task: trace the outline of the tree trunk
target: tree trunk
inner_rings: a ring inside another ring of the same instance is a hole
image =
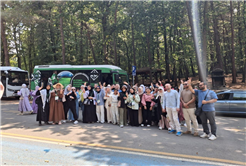
[[[223,64],[222,58],[221,55],[220,46],[219,41],[220,41],[219,37],[218,24],[218,19],[217,19],[215,14],[213,14],[213,22],[214,38],[214,42],[216,50],[216,54],[218,65],[219,68],[224,69]],[[213,1],[209,2],[211,3],[211,10],[214,11],[214,8]]]
[[[131,21],[132,19],[131,23],[132,37],[132,45],[133,59],[134,66],[138,67],[135,65],[137,65],[136,60],[136,53],[135,46],[134,42],[135,44],[134,35],[134,25],[132,24],[134,24],[133,20],[133,16],[132,18]],[[138,78],[136,77],[135,81],[138,82]]]
[[[21,57],[20,57],[18,48],[17,43],[17,35],[16,37],[17,32],[16,27],[17,29],[17,25],[13,27],[14,35],[14,40],[16,52],[16,54],[18,61],[17,59],[18,63],[18,67],[21,68]]]
[[[246,81],[246,44],[244,41],[244,59],[245,57],[244,62],[244,66],[243,75],[242,82],[245,83]],[[244,27],[245,30],[246,28],[246,22],[245,13],[246,15],[245,11],[246,5],[246,1],[244,1],[243,15],[242,13],[243,17]]]
[[[147,45],[148,49],[148,58],[149,62],[150,74],[149,72],[150,76],[150,82],[152,82],[152,60],[150,48],[150,39],[151,33],[151,29],[149,26],[149,32],[148,33],[150,34],[146,34]]]
[[[61,38],[62,48],[62,52],[63,64],[67,63],[65,61],[65,46],[64,37],[63,26],[63,22],[62,11],[60,8],[60,30]]]
[[[204,9],[203,16],[204,20],[203,27],[203,36],[202,53],[203,59],[202,57],[203,61],[202,59],[203,63],[203,68],[205,71],[205,75],[207,78],[207,40],[208,24],[209,23],[208,16],[208,1],[205,1],[204,4]]]
[[[174,82],[174,85],[177,86],[177,80],[176,67],[176,62],[174,63],[173,72],[173,81],[171,82]]]
[[[114,35],[114,40],[113,38],[114,46],[114,58],[115,64],[117,67],[118,64],[117,55],[116,40],[117,33],[115,30]],[[119,1],[116,2],[115,16],[114,20],[115,26],[116,29],[117,21],[117,13]]]
[[[227,66],[227,61],[228,53],[228,49],[226,52],[226,49],[225,44],[227,40],[224,38],[226,38],[225,35],[225,25],[223,17],[221,15],[221,18],[223,22],[223,34],[222,32],[223,37],[223,41],[224,45],[223,43],[224,46],[222,52],[225,52],[224,61],[224,66]],[[227,76],[228,74],[228,69],[229,68],[225,67],[225,72]]]
[[[81,60],[81,64],[83,64],[83,21],[81,21],[80,26],[80,58],[79,59]]]
[[[3,16],[1,16],[1,36],[3,44],[4,52],[5,60],[5,64],[6,66],[10,66],[9,56],[8,52],[8,48],[7,41],[5,33],[5,22]],[[4,3],[2,1],[1,6],[2,4],[2,10],[4,10],[3,5],[4,7]]]
[[[233,19],[233,10],[232,1],[230,1],[230,13],[231,19],[230,17],[231,29],[231,39],[232,55],[231,57],[232,61],[232,83],[236,83],[236,74],[235,61],[235,57],[234,42],[234,34]]]
[[[191,68],[193,76],[194,78],[196,75],[195,70],[194,70],[192,58],[190,56]]]
[[[163,32],[164,36],[164,42],[165,52],[165,56],[166,72],[166,77],[168,80],[169,83],[171,79],[169,64],[170,63],[168,53],[167,38],[166,23],[165,16],[164,12],[165,14],[164,6],[164,2],[162,3],[163,15],[163,22],[164,34]]]
[[[89,41],[90,46],[91,48],[94,61],[95,65],[99,64],[97,62],[96,56],[94,50],[94,49],[90,35],[89,27],[88,27],[86,23],[84,23],[85,28],[86,26],[87,32],[87,37]]]

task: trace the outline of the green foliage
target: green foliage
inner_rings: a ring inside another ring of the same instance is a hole
[[[109,64],[116,64],[130,73],[134,60],[133,57],[132,32],[134,35],[135,54],[137,63],[137,68],[148,67],[166,69],[165,62],[165,50],[169,53],[168,54],[171,73],[176,62],[176,72],[178,72],[180,67],[184,74],[187,67],[189,73],[192,73],[192,66],[197,74],[197,68],[194,45],[186,6],[186,2],[181,2],[167,1],[163,2],[143,1],[132,2],[124,1],[105,1],[101,2],[97,1],[90,2],[74,1],[61,2],[55,1],[35,1],[30,2],[26,1],[14,1],[12,2],[6,2],[1,14],[6,19],[6,31],[8,40],[11,65],[16,66],[19,56],[21,59],[21,68],[32,71],[34,65],[55,64],[62,64],[62,48],[60,28],[60,18],[63,17],[63,26],[65,46],[65,59],[67,64],[94,64],[95,61],[87,34],[89,32],[95,55],[98,64],[103,64],[106,57]],[[215,16],[219,22],[218,26],[220,39],[221,54],[225,59],[229,66],[231,62],[230,57],[230,43],[231,39],[229,6],[229,2],[214,2],[214,11],[211,10],[209,2],[208,9],[208,18],[207,47],[208,71],[215,60],[216,54],[214,45],[213,26],[212,18]],[[234,8],[241,11],[240,15],[236,12],[234,13],[235,41],[235,53],[238,72],[243,67],[246,57],[245,45],[246,41],[245,22],[246,15],[244,2],[233,2]],[[201,32],[202,32],[204,20],[203,18],[204,2],[199,2],[200,10],[199,8],[200,18]],[[151,43],[149,49],[152,61],[152,67],[149,63],[149,58],[147,40]],[[118,58],[117,64],[114,60],[114,42],[116,42],[116,51]],[[167,39],[167,48],[165,49],[164,32],[166,27]],[[15,30],[18,30],[17,35],[13,35]],[[13,44],[15,36],[17,45]],[[106,56],[104,51],[104,46],[106,46]],[[131,24],[133,24],[134,32],[132,31]],[[242,30],[239,34],[239,30],[240,26]],[[17,56],[16,48],[19,51]],[[88,24],[88,29],[84,26]],[[240,35],[243,37],[239,41]],[[62,12],[58,12],[60,8]],[[241,41],[241,48],[239,45]]]

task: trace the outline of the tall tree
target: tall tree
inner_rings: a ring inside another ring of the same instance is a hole
[[[234,41],[234,34],[233,19],[233,13],[234,9],[233,11],[232,1],[230,1],[230,16],[231,32],[231,40],[232,56],[231,55],[232,62],[232,83],[236,83],[236,76],[235,61],[235,56]]]

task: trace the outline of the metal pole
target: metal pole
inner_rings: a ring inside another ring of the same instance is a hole
[[[134,86],[134,75],[133,78],[133,85],[131,86]]]

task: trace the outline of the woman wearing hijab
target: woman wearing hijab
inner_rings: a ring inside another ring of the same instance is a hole
[[[107,122],[110,123],[112,122],[112,114],[111,109],[110,105],[111,107],[110,98],[111,94],[112,94],[110,85],[109,85],[105,88],[106,92],[104,98],[106,101],[105,100],[105,105],[107,116]]]
[[[97,86],[96,89],[96,113],[98,121],[96,121],[103,124],[105,120],[104,113],[105,109],[104,111],[104,104],[105,106],[104,100],[105,92],[103,86],[102,87],[101,82],[100,84],[99,82],[100,86]]]
[[[58,124],[60,125],[62,120],[66,119],[65,118],[63,104],[62,102],[66,100],[65,99],[63,89],[63,85],[59,83],[58,83],[53,86],[54,90],[51,91],[50,98],[50,108],[49,121],[53,121],[53,124]]]
[[[50,97],[50,88],[51,88],[50,84],[47,84],[46,89],[43,89],[39,88],[39,89],[36,93],[36,95],[40,96],[36,99],[37,106],[38,104],[38,109],[36,121],[40,122],[39,123],[39,127],[40,126],[42,125],[42,121],[44,121],[48,126],[49,122],[48,124],[49,118],[49,113],[50,105],[49,107]]]
[[[32,113],[33,111],[33,110],[29,102],[28,96],[30,95],[30,91],[29,90],[26,86],[26,84],[22,84],[22,87],[20,91],[19,90],[17,94],[20,96],[19,106],[18,107],[18,111],[22,112],[19,114],[22,115],[23,115],[23,112],[28,112]]]
[[[151,95],[151,90],[150,88],[146,88],[146,92],[147,93],[143,94],[141,103],[142,103],[144,109],[143,110],[143,123],[141,124],[142,128],[144,125],[148,127],[150,127],[152,120],[152,114],[153,108],[155,104],[156,103],[151,100],[154,99],[154,95],[152,93]]]
[[[168,119],[166,117],[167,113],[166,112],[162,112],[163,107],[162,109],[162,107],[164,99],[164,88],[160,86],[158,89],[158,92],[156,98],[152,101],[155,101],[157,104],[157,118],[159,121],[159,129],[161,130],[165,128],[170,130],[172,128],[170,128]]]
[[[77,92],[75,87],[72,87],[72,91],[75,92],[76,96],[75,102],[76,108],[76,113],[78,117],[79,120],[79,103],[80,99],[79,90],[78,88]],[[68,119],[70,121],[74,121],[75,120],[73,114],[69,108]]]
[[[90,123],[97,122],[96,109],[96,94],[93,90],[90,84],[89,86],[88,84],[87,89],[88,89],[84,94],[84,103],[85,105],[83,117],[83,123]]]
[[[143,120],[143,107],[142,102],[141,104],[142,98],[144,93],[143,86],[140,86],[138,89],[138,94],[140,98],[139,106],[139,110],[138,114],[139,124],[142,124]]]
[[[76,113],[76,105],[75,100],[77,100],[76,88],[75,90],[75,87],[73,91],[71,85],[67,85],[66,89],[65,87],[65,91],[64,93],[66,101],[65,102],[65,109],[64,107],[65,111],[64,110],[65,114],[65,120],[67,120],[67,115],[70,108],[71,113],[72,112],[74,119],[75,119],[74,124],[78,124],[78,117]]]
[[[135,93],[135,89],[131,88],[130,90],[130,94],[126,96],[128,97],[127,98],[126,100],[128,104],[127,105],[129,111],[130,121],[130,125],[133,126],[139,126],[138,116],[138,112],[140,99],[139,95]]]
[[[120,94],[118,98],[118,99],[120,102],[119,109],[118,107],[119,113],[119,124],[122,129],[126,124],[127,122],[127,113],[125,101],[127,98],[128,93],[127,92],[127,87],[128,86],[124,85],[122,87],[122,92],[120,92]]]
[[[33,97],[33,101],[31,106],[33,110],[33,113],[37,113],[38,111],[38,106],[35,101],[36,101],[36,100],[40,95],[41,94],[37,95],[36,93],[39,89],[39,86],[36,86],[35,89],[36,90],[32,92],[29,94]]]

